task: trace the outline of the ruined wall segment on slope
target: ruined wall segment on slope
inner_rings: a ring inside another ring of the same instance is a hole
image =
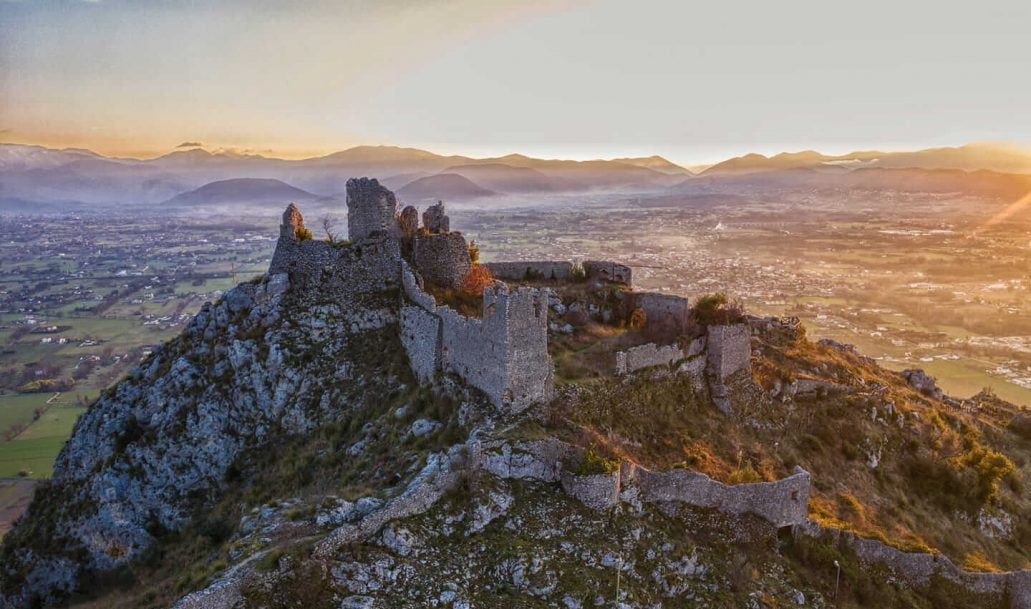
[[[537,279],[565,281],[571,279],[573,266],[572,262],[566,261],[520,261],[518,262],[490,262],[485,264],[494,276],[499,279],[521,280],[530,279]]]
[[[929,585],[934,577],[939,577],[955,582],[967,590],[980,594],[1008,598],[1010,609],[1031,609],[1031,570],[992,573],[963,571],[947,557],[940,554],[909,552],[889,546],[878,540],[861,537],[849,531],[822,526],[813,520],[806,519],[792,526],[794,536],[829,539],[839,545],[851,549],[862,562],[869,564],[878,564],[887,567],[895,577],[912,585]]]
[[[639,308],[646,313],[646,327],[666,330],[675,335],[683,332],[687,327],[690,316],[690,304],[687,298],[675,295],[650,292],[633,292],[632,297],[633,307]]]
[[[707,371],[713,378],[724,379],[741,370],[750,369],[751,347],[751,333],[748,325],[743,323],[728,325],[712,325],[707,328]]]
[[[683,352],[678,345],[659,345],[652,343],[642,344],[616,353],[615,371],[617,375],[622,375],[645,368],[656,366],[668,366],[684,358]]]
[[[582,265],[588,280],[606,283],[614,283],[632,287],[632,271],[630,267],[617,263],[609,261],[584,261]]]
[[[512,292],[502,281],[484,290],[482,319],[465,317],[450,307],[436,304],[435,299],[421,288],[418,277],[406,263],[402,263],[402,344],[414,369],[420,378],[427,379],[437,372],[453,373],[485,393],[495,405],[517,411],[533,403],[550,399],[553,391],[553,377],[551,361],[547,351],[547,304],[550,291],[523,287]],[[427,340],[428,335],[433,335],[432,349]]]

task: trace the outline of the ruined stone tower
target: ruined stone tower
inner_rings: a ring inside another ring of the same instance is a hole
[[[394,193],[379,184],[376,179],[364,178],[351,178],[346,184],[348,215],[348,237],[353,243],[375,234],[396,237],[398,232],[397,217],[397,203]]]
[[[280,229],[280,237],[296,238],[296,233],[299,228],[304,228],[303,218],[299,210],[294,203],[290,203],[283,214],[283,220]]]

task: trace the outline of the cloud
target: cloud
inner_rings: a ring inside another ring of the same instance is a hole
[[[204,145],[200,142],[195,142],[187,141],[179,144],[176,148],[190,148],[201,147]]]

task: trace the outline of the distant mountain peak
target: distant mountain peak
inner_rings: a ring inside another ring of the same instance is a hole
[[[258,203],[273,202],[284,203],[290,201],[318,199],[319,195],[297,188],[277,179],[263,178],[233,178],[235,179],[220,180],[208,183],[196,189],[178,194],[165,202],[169,205],[209,205],[235,203]]]

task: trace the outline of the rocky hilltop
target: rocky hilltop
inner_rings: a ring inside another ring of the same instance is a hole
[[[888,372],[846,345],[810,341],[796,320],[752,317],[720,294],[694,300],[633,289],[633,269],[613,261],[479,261],[477,247],[451,226],[443,204],[407,208],[374,179],[347,181],[348,241],[315,241],[293,203],[285,211],[269,272],[203,308],[184,331],[110,389],[80,418],[48,481],[3,543],[0,565],[0,606],[235,608],[244,607],[888,607],[1031,607],[1031,511],[1025,488],[1031,463],[1029,414],[986,393],[962,401],[946,395],[922,371]]]

